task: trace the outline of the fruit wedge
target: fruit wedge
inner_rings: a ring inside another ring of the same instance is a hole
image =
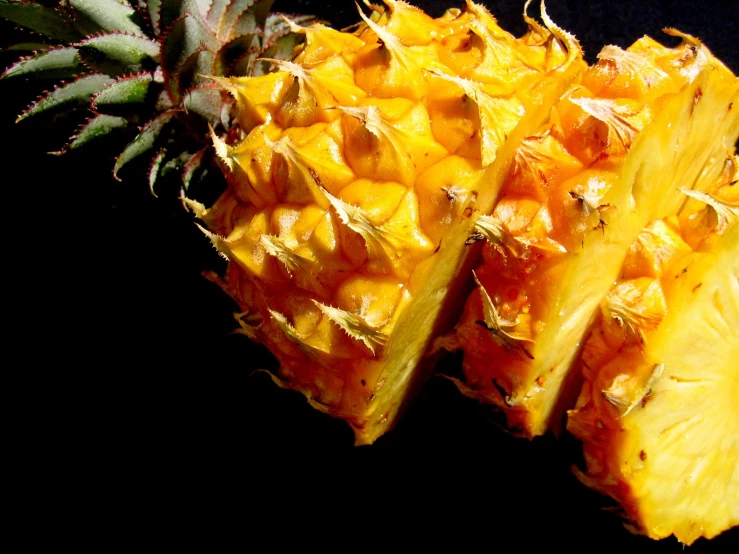
[[[677,213],[685,198],[679,190],[713,183],[739,133],[739,113],[733,106],[739,98],[739,82],[698,40],[682,34],[683,44],[669,49],[648,38],[641,39],[625,51],[609,45],[599,53],[599,62],[557,103],[548,122],[523,140],[492,216],[480,218],[474,239],[484,240],[483,263],[473,272],[477,287],[466,303],[464,314],[452,335],[440,339],[436,346],[464,351],[464,379],[455,379],[463,393],[503,409],[511,428],[530,438],[560,426],[564,411],[575,403],[580,375],[571,369],[600,304],[618,275],[630,246],[648,221]]]
[[[686,545],[702,536],[710,538],[739,523],[739,364],[739,195],[737,191],[739,160],[728,157],[722,177],[710,195],[691,193],[692,201],[677,217],[654,221],[644,229],[630,249],[620,278],[603,301],[579,363],[585,380],[575,409],[569,412],[568,429],[584,442],[585,471],[577,474],[587,485],[615,498],[621,505],[632,530],[659,539],[673,534]],[[696,211],[697,201],[709,203]]]

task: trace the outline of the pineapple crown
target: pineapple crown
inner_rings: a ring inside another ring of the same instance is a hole
[[[34,51],[5,70],[0,79],[30,78],[64,79],[63,83],[43,94],[18,117],[18,121],[46,112],[65,110],[88,110],[92,113],[58,154],[79,148],[94,140],[116,132],[129,131],[134,137],[117,157],[113,171],[114,177],[128,163],[146,154],[153,155],[149,168],[149,184],[152,190],[158,178],[173,170],[180,171],[185,189],[206,177],[208,164],[215,163],[208,127],[222,138],[238,132],[232,115],[233,99],[210,77],[257,76],[270,71],[272,60],[289,58],[304,38],[295,25],[313,23],[313,17],[269,13],[274,0],[63,0],[53,8],[39,2],[20,0],[0,0],[0,17],[43,36],[45,42],[19,45],[14,49]]]

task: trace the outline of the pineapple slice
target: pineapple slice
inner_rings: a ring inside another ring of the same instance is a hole
[[[673,534],[686,545],[702,536],[710,538],[739,523],[739,409],[739,333],[739,207],[707,195],[691,194],[712,204],[692,214],[688,205],[679,218],[653,222],[642,232],[630,250],[621,280],[606,297],[595,325],[587,341],[580,362],[583,369],[584,384],[575,409],[569,412],[568,429],[584,442],[586,472],[576,472],[584,483],[620,501],[633,531],[659,539]],[[722,188],[736,196],[730,183],[736,183],[736,159],[729,158],[731,173],[713,193],[721,198]]]
[[[530,438],[560,425],[565,410],[575,402],[579,375],[571,369],[599,305],[618,275],[629,247],[648,221],[676,213],[684,198],[678,186],[700,187],[715,180],[726,152],[739,135],[739,116],[732,106],[739,98],[739,81],[695,39],[683,35],[683,44],[671,50],[645,37],[625,51],[610,46],[601,51],[599,63],[588,71],[581,86],[574,87],[556,104],[549,122],[523,141],[492,217],[482,218],[473,239],[486,239],[482,265],[475,270],[477,282],[454,333],[437,341],[439,347],[464,350],[464,380],[454,379],[464,394],[504,409],[510,427]]]
[[[304,29],[306,44],[292,62],[278,62],[279,72],[261,77],[218,80],[236,98],[245,135],[239,144],[228,144],[214,137],[217,153],[231,172],[230,188],[210,209],[190,203],[208,227],[207,234],[231,265],[221,285],[240,303],[244,333],[269,347],[282,363],[274,379],[281,386],[303,392],[315,407],[351,423],[358,444],[371,443],[392,425],[430,359],[422,360],[434,335],[452,325],[471,250],[464,246],[479,213],[489,213],[519,143],[545,120],[548,110],[585,68],[579,44],[542,14],[547,29],[527,18],[531,30],[519,39],[503,31],[484,7],[468,1],[463,11],[451,10],[436,20],[404,2],[387,0],[387,10],[377,7],[355,34],[340,33],[317,24]]]

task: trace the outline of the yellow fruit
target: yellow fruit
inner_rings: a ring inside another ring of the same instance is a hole
[[[485,239],[482,264],[475,269],[476,288],[467,301],[463,316],[453,333],[436,343],[442,347],[464,351],[464,380],[457,382],[464,393],[503,409],[511,427],[529,438],[559,426],[564,412],[574,401],[578,376],[572,365],[599,306],[618,276],[631,245],[649,221],[676,214],[686,198],[677,188],[711,186],[739,134],[739,116],[732,106],[739,98],[739,81],[694,38],[682,35],[683,44],[669,49],[645,37],[625,51],[609,45],[599,55],[599,62],[557,102],[547,122],[523,140],[502,188],[500,199],[491,216],[479,218],[477,238]],[[663,258],[677,248],[669,234],[655,227],[656,240],[645,235],[627,265],[626,272],[645,270],[645,278],[664,266]],[[659,313],[663,306],[646,282],[636,280],[618,294],[640,305],[646,313]]]
[[[518,145],[543,122],[553,104],[585,68],[578,43],[542,14],[546,28],[526,16],[530,31],[519,39],[502,30],[485,8],[470,2],[435,19],[399,0],[386,0],[387,10],[376,6],[353,35],[317,25],[302,29],[307,42],[291,62],[276,62],[278,72],[261,77],[218,80],[237,100],[243,134],[242,141],[230,145],[215,138],[216,151],[231,174],[229,190],[209,209],[190,201],[216,247],[231,263],[222,285],[240,303],[243,332],[268,346],[282,364],[275,378],[281,386],[302,391],[313,405],[352,424],[358,444],[371,443],[392,424],[430,360],[422,360],[434,336],[452,323],[467,273],[458,278],[471,250],[465,246],[477,216],[489,212]]]
[[[568,429],[584,442],[586,471],[577,473],[586,484],[618,500],[635,531],[659,539],[673,534],[686,545],[702,536],[710,538],[739,523],[739,473],[736,468],[739,457],[739,333],[739,206],[719,199],[739,177],[736,158],[728,158],[722,175],[709,194],[688,191],[692,198],[677,218],[653,221],[642,231],[628,253],[621,277],[604,300],[579,362],[585,380],[576,407],[569,412]]]

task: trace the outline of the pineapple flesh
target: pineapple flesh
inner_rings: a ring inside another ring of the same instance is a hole
[[[613,497],[620,503],[634,531],[659,539],[673,534],[686,545],[702,536],[710,538],[739,523],[739,407],[739,333],[739,196],[735,184],[739,176],[739,159],[728,157],[723,172],[710,194],[687,192],[693,197],[678,216],[651,222],[631,245],[620,278],[604,299],[580,359],[584,381],[576,407],[569,412],[568,429],[584,442],[585,471],[577,474],[589,486]]]
[[[482,264],[473,272],[477,287],[468,298],[462,318],[451,335],[439,339],[436,346],[464,352],[464,379],[454,379],[463,393],[503,409],[510,427],[530,439],[560,425],[565,410],[574,404],[580,376],[572,368],[599,304],[617,277],[632,242],[648,221],[676,213],[685,198],[677,187],[699,187],[712,181],[721,169],[721,162],[739,134],[739,117],[731,105],[739,98],[739,82],[697,39],[671,31],[684,39],[681,45],[670,49],[645,36],[626,50],[609,45],[600,52],[598,62],[556,103],[548,122],[523,140],[491,217],[480,217],[473,239],[485,240]]]
[[[550,107],[585,68],[578,42],[553,24],[542,9],[545,28],[524,14],[530,31],[519,39],[501,29],[486,8],[468,1],[463,10],[452,9],[437,20],[399,0],[387,0],[385,9],[374,6],[355,33],[340,32],[318,24],[292,31],[305,33],[305,45],[292,61],[276,61],[277,72],[254,78],[218,79],[236,99],[243,139],[234,145],[214,137],[216,150],[229,174],[229,190],[210,208],[189,201],[216,247],[231,262],[220,284],[241,306],[237,318],[245,335],[268,346],[282,364],[274,380],[282,386],[303,392],[315,407],[351,423],[358,444],[371,443],[391,425],[427,363],[422,359],[434,334],[453,323],[454,301],[469,251],[464,245],[479,214],[489,213],[518,143],[544,120]]]

